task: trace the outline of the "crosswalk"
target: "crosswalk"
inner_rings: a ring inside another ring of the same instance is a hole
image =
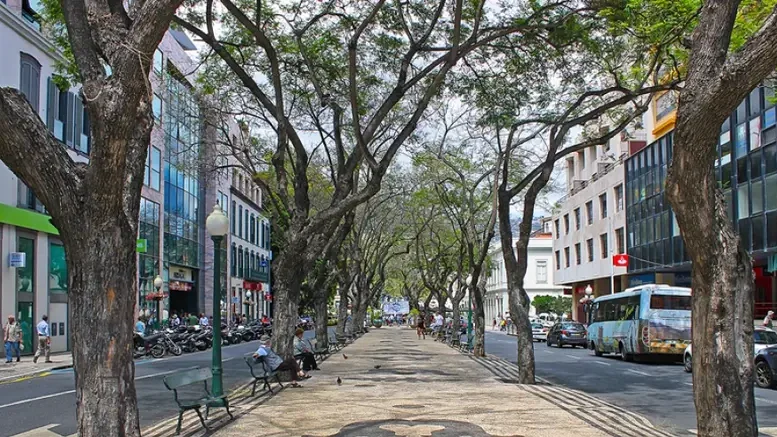
[[[518,385],[519,388],[563,409],[574,416],[598,429],[604,433],[613,437],[671,437],[676,435],[656,428],[652,423],[642,416],[582,392],[551,384],[541,378],[536,378],[541,384],[531,385]],[[469,356],[474,360],[486,368],[500,380],[506,383],[517,383],[519,379],[519,369],[517,365],[501,358],[491,356],[483,357]]]

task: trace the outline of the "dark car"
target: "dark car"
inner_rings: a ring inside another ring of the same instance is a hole
[[[758,387],[765,388],[773,388],[777,387],[777,376],[775,373],[777,370],[777,345],[759,350],[755,356],[755,381]]]
[[[585,347],[587,343],[586,336],[586,329],[583,324],[575,322],[558,322],[548,331],[546,343],[548,347],[554,344],[560,348],[567,344],[573,347],[573,348],[577,346]]]

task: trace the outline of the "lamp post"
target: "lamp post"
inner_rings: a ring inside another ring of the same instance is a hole
[[[467,328],[468,346],[469,348],[472,344],[472,289],[471,285],[473,280],[473,278],[471,274],[467,277],[466,282],[468,289],[468,302],[469,306],[468,313],[468,324]]]
[[[250,305],[250,301],[252,296],[251,290],[247,290],[245,294],[246,300],[246,305],[245,303],[246,309],[246,313],[252,320],[254,317],[252,313]]]
[[[161,288],[163,287],[164,283],[163,279],[158,275],[157,275],[153,282],[153,284],[156,290],[157,295],[156,302],[156,320],[157,318],[156,329],[161,331],[161,302],[163,298],[161,294]]]
[[[220,253],[222,240],[229,230],[229,222],[227,217],[223,212],[221,208],[217,202],[213,211],[206,219],[206,228],[212,239],[214,244],[214,269],[213,276],[214,280],[213,311],[213,331],[212,354],[212,372],[213,380],[212,385],[213,397],[219,397],[223,395],[222,375],[223,371],[222,367],[221,346],[221,283],[220,279],[221,275],[221,262]]]
[[[590,325],[590,307],[592,300],[593,289],[592,288],[590,284],[586,286],[585,291],[585,303],[586,321],[586,325]]]

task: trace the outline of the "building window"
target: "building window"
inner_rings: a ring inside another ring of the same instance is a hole
[[[63,245],[54,243],[50,243],[49,250],[49,293],[60,294],[65,294],[68,290],[68,279],[66,259]]]
[[[624,209],[623,190],[623,185],[621,184],[619,185],[618,185],[614,188],[616,212],[622,211]]]
[[[607,207],[607,195],[606,193],[599,195],[600,209],[600,214],[601,218],[606,218],[608,214]]]
[[[162,117],[163,107],[162,103],[162,99],[155,93],[152,100],[152,109],[154,118],[156,121],[160,121]]]
[[[243,276],[244,278],[243,250],[242,246],[238,246],[238,277],[242,278]]]
[[[564,217],[565,235],[568,235],[570,231],[569,215],[567,213]]]
[[[536,260],[536,280],[538,284],[543,284],[547,283],[547,260]]]
[[[251,244],[256,244],[256,235],[255,218],[254,214],[251,214],[250,221],[250,240]]]
[[[588,262],[593,262],[594,258],[594,240],[589,238],[586,242],[587,246],[587,254]]]
[[[26,98],[36,113],[39,113],[40,87],[40,78],[41,64],[33,57],[25,53],[20,53],[20,87],[19,89]]]
[[[582,260],[581,245],[580,243],[576,243],[575,246],[576,264],[579,265],[581,264]]]
[[[243,227],[243,210],[242,205],[238,205],[238,236],[239,238],[243,238],[243,231],[242,233]]]
[[[157,274],[161,274],[159,252],[161,236],[160,224],[161,222],[161,205],[145,198],[141,198],[139,211],[138,238],[146,240],[147,252],[138,254],[139,301],[140,306],[149,309],[154,309],[145,298],[147,294],[155,291],[153,284],[153,280]]]
[[[615,230],[616,235],[617,251],[618,254],[622,254],[625,253],[624,229],[624,227],[623,229],[622,227]]]
[[[153,61],[153,68],[155,73],[159,75],[162,73],[164,64],[164,58],[163,54],[161,50],[157,48],[154,54]]]
[[[555,251],[555,258],[556,270],[560,270],[561,264],[561,255],[559,250]]]
[[[246,240],[250,239],[249,238],[249,214],[248,209],[247,207],[244,211],[245,229],[245,233],[244,235]]]
[[[231,231],[232,235],[235,235],[236,221],[236,214],[237,216],[236,207],[236,202],[232,200],[231,207]]]
[[[557,239],[560,237],[560,222],[557,218],[554,222],[555,228],[555,235]]]
[[[570,267],[570,251],[569,247],[565,247],[564,249],[565,261],[565,267],[568,268]]]
[[[159,191],[160,189],[161,163],[161,153],[159,149],[152,146],[149,150],[146,161],[145,166],[144,184],[154,190]]]
[[[591,225],[593,222],[594,213],[593,212],[593,203],[594,202],[590,201],[586,203],[587,224],[587,225]]]
[[[609,254],[608,251],[608,235],[606,234],[601,234],[600,236],[601,258],[603,259],[607,259]]]
[[[574,211],[575,221],[575,226],[576,230],[580,230],[581,226],[581,213],[580,208],[576,208]]]
[[[233,243],[231,246],[231,255],[230,264],[231,276],[236,277],[237,275],[237,249],[235,244]]]

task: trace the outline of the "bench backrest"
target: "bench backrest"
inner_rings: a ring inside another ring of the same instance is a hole
[[[243,357],[248,365],[252,375],[259,378],[270,375],[272,373],[266,363],[265,359],[261,356],[256,359],[251,355]]]
[[[184,386],[207,381],[212,378],[211,370],[206,368],[198,368],[175,373],[167,376],[163,380],[166,387],[170,390],[174,390]]]

